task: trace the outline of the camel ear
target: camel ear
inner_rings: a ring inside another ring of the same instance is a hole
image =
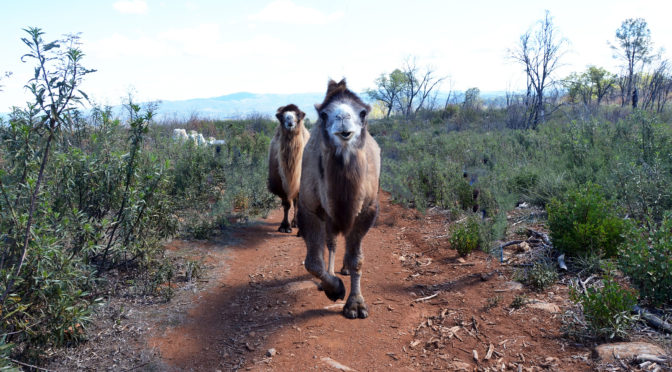
[[[299,109],[298,110],[298,121],[300,121],[304,119],[306,114],[304,113],[306,112],[304,112]]]
[[[328,86],[327,90],[326,95],[328,95],[339,87],[340,83],[336,83],[333,79],[329,79]]]
[[[286,106],[282,106],[278,108],[275,115],[277,119],[281,122],[282,122],[282,114]]]

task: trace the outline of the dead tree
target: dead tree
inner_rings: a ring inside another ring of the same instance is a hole
[[[527,88],[527,93],[525,102],[528,113],[526,127],[536,129],[539,123],[544,121],[545,94],[548,88],[554,85],[553,74],[560,66],[560,60],[565,52],[567,41],[559,36],[548,11],[546,11],[544,18],[537,23],[534,30],[529,30],[520,37],[518,44],[515,48],[509,51],[510,58],[522,65],[526,74]]]

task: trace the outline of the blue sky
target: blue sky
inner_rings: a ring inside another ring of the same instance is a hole
[[[616,73],[618,64],[607,44],[622,21],[630,17],[644,17],[649,24],[656,47],[672,48],[672,1],[612,1],[477,1],[314,1],[292,0],[213,1],[109,0],[12,1],[2,0],[0,7],[0,73],[10,70],[14,74],[1,82],[0,113],[12,105],[21,105],[28,99],[23,85],[32,74],[32,67],[19,61],[26,50],[20,39],[26,26],[39,26],[46,32],[45,39],[50,40],[68,33],[81,32],[85,66],[99,70],[88,77],[83,88],[97,103],[117,105],[130,90],[141,100],[174,100],[217,96],[242,91],[261,93],[322,92],[329,78],[347,77],[351,87],[359,91],[371,86],[376,76],[400,66],[406,57],[414,56],[419,66],[431,66],[441,75],[451,76],[454,89],[463,90],[473,86],[488,91],[520,88],[525,81],[521,69],[506,58],[506,50],[514,46],[519,36],[543,16],[545,8],[549,10],[559,31],[570,43],[560,76],[582,70],[589,64],[603,66]]]

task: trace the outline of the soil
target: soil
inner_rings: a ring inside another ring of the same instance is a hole
[[[70,352],[70,360],[57,352],[53,368],[60,369],[190,371],[214,371],[251,370],[255,371],[326,370],[358,371],[479,370],[544,370],[587,371],[595,368],[588,346],[573,343],[561,334],[561,314],[569,305],[566,286],[557,284],[545,293],[537,293],[512,282],[513,268],[482,252],[475,252],[462,260],[449,246],[447,216],[437,211],[422,214],[390,203],[388,194],[381,194],[381,215],[363,241],[364,262],[361,288],[369,306],[370,316],[365,319],[346,320],[341,311],[344,301],[330,302],[303,266],[305,244],[297,235],[276,232],[283,215],[279,208],[265,219],[250,223],[236,231],[230,240],[205,242],[173,241],[166,247],[174,254],[200,258],[207,269],[205,277],[178,290],[175,298],[167,303],[135,306],[131,315],[111,317],[97,327],[108,334]],[[517,309],[509,307],[515,298],[527,300],[528,305]],[[343,240],[339,237],[337,269],[342,265]],[[133,337],[122,337],[120,328],[130,325]],[[108,345],[97,352],[97,359],[91,355],[96,344]],[[90,362],[71,362],[85,355]],[[347,289],[350,280],[342,275]]]

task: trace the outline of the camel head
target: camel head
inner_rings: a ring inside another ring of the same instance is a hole
[[[330,80],[325,98],[322,104],[314,105],[317,111],[323,127],[323,134],[328,143],[335,147],[337,153],[358,148],[362,146],[367,124],[367,117],[370,110],[370,106],[366,104],[354,93],[347,88],[345,78],[337,83],[332,80]]]
[[[305,117],[305,113],[299,109],[296,105],[292,104],[287,105],[279,107],[276,112],[276,117],[280,122],[283,128],[284,129],[291,132],[296,130],[300,125]]]

